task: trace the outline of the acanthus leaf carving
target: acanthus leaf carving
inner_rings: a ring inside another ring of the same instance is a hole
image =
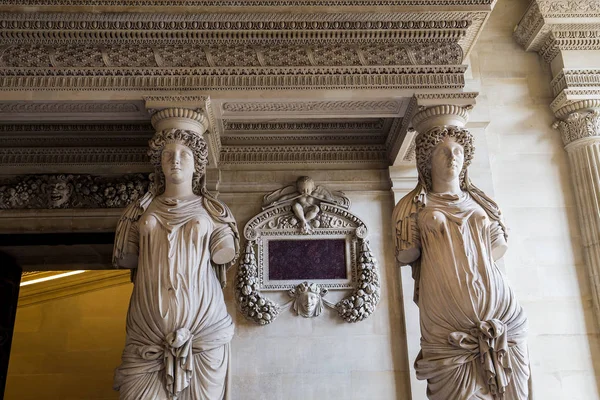
[[[560,130],[563,142],[566,146],[580,139],[595,137],[600,137],[600,109],[595,109],[588,111],[580,111],[569,114],[565,120],[558,121],[554,123],[553,127]]]

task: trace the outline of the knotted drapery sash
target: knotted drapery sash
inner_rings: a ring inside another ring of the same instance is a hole
[[[138,375],[153,373],[164,369],[166,378],[165,389],[171,399],[176,400],[181,392],[189,386],[194,370],[193,361],[193,355],[215,349],[227,344],[231,341],[234,331],[234,324],[229,316],[218,323],[196,334],[185,328],[177,329],[166,336],[164,342],[160,344],[128,343],[125,347],[122,357],[122,364],[116,372],[115,379],[115,389],[119,389],[122,384]]]
[[[475,327],[466,332],[458,331],[448,334],[448,345],[421,343],[422,350],[415,363],[416,370],[418,379],[431,379],[472,361],[478,359],[484,370],[487,384],[491,393],[498,399],[502,399],[511,379],[512,371],[511,359],[509,355],[509,348],[523,342],[527,332],[523,329],[516,329],[511,333],[505,323],[497,319],[492,319],[488,321],[482,321]],[[518,324],[519,328],[523,326]]]
[[[461,332],[453,332],[448,336],[449,343],[456,347],[466,350],[478,356],[485,372],[486,380],[492,394],[501,398],[510,381],[510,376],[512,373],[512,368],[508,352],[507,330],[505,324],[501,321],[493,318],[492,320],[480,322],[477,328],[471,329],[469,333]]]

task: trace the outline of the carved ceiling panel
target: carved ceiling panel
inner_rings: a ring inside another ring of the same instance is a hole
[[[327,12],[307,13],[301,9],[289,8],[288,12],[243,12],[241,8],[279,2],[249,0],[232,2],[231,7],[241,7],[238,13],[175,13],[179,7],[185,12],[194,1],[157,2],[157,6],[170,6],[169,13],[155,12],[117,13],[82,12],[78,13],[14,13],[9,0],[0,2],[0,88],[5,91],[74,89],[86,91],[107,90],[189,90],[203,88],[216,90],[283,89],[377,88],[414,89],[442,88],[459,89],[464,86],[464,61],[493,6],[492,0],[438,0],[433,3],[439,8],[420,12],[410,8],[410,1],[342,1],[338,5],[309,0],[300,1],[296,6],[328,6]],[[399,9],[389,12],[368,12],[356,7],[360,2],[370,6],[395,5]],[[38,5],[75,6],[74,1],[40,1]],[[289,7],[295,2],[281,2]],[[145,7],[153,3],[143,1]]]

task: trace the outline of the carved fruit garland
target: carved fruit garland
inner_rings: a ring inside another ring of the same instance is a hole
[[[283,309],[289,308],[293,302],[296,314],[309,318],[319,316],[321,307],[318,312],[307,311],[299,312],[298,302],[300,293],[307,294],[307,288],[311,288],[311,295],[322,305],[337,311],[338,315],[347,322],[359,322],[370,316],[374,311],[380,299],[380,281],[377,263],[366,240],[367,228],[363,221],[348,211],[350,202],[343,192],[330,191],[322,186],[316,186],[309,177],[300,177],[296,183],[266,195],[263,204],[263,211],[251,219],[244,228],[244,235],[247,241],[245,251],[241,257],[236,278],[235,295],[239,311],[248,319],[260,325],[270,324],[278,317]],[[261,294],[263,273],[254,249],[259,247],[259,257],[262,262],[264,243],[260,238],[264,235],[285,237],[302,236],[337,237],[343,235],[352,242],[352,248],[358,248],[358,256],[351,250],[352,278],[351,285],[345,287],[353,289],[350,294],[335,304],[328,301],[323,297],[331,290],[345,288],[333,282],[315,284],[307,281],[295,283],[289,282],[294,288],[282,286],[274,290],[288,290],[291,299],[283,305],[279,305]]]

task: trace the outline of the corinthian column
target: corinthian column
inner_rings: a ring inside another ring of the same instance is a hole
[[[583,242],[586,263],[591,284],[594,312],[598,321],[600,321],[600,99],[579,101],[562,107],[555,114],[561,119],[555,123],[554,127],[559,129],[568,155],[575,194],[578,214]]]

